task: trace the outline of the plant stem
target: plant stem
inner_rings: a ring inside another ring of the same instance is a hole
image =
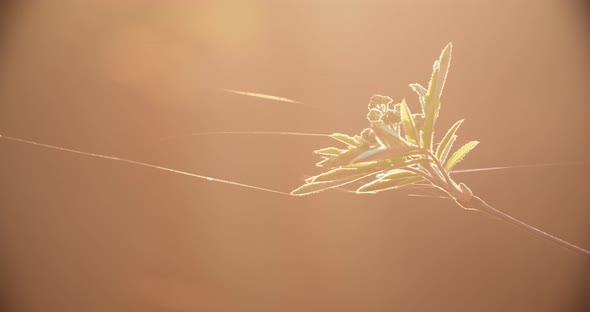
[[[465,185],[459,186],[453,181],[437,157],[430,151],[426,151],[426,154],[433,160],[434,164],[438,170],[430,166],[423,166],[432,176],[427,180],[437,187],[448,193],[462,207],[468,209],[472,209],[485,212],[509,223],[524,229],[562,247],[590,257],[590,251],[568,242],[523,222],[501,211],[494,208],[478,197],[473,195]]]
[[[447,184],[451,187],[456,188],[456,184],[450,177],[448,173],[442,165],[442,164],[438,158],[430,151],[428,151],[429,156],[434,162]]]
[[[422,177],[429,182],[434,186],[446,192],[448,192],[444,184],[439,182],[436,178],[427,174],[426,173],[414,168],[410,167],[405,167],[401,169],[403,169],[407,171],[412,172]],[[428,170],[429,169],[425,166],[426,170]]]
[[[568,242],[534,227],[519,220],[503,212],[496,209],[488,204],[480,198],[476,196],[472,196],[467,202],[461,202],[457,201],[458,204],[466,208],[473,208],[482,211],[499,218],[509,223],[524,229],[562,247],[590,257],[590,251]]]

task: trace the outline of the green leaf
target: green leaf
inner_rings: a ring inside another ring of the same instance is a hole
[[[348,184],[353,181],[328,181],[326,182],[314,182],[305,184],[294,190],[290,193],[291,195],[300,196],[312,194],[317,193],[333,188]]]
[[[399,130],[395,130],[390,127],[382,122],[377,122],[371,124],[373,132],[374,132],[377,139],[379,141],[384,145],[390,148],[396,146],[407,146],[410,144],[399,135]]]
[[[306,183],[319,182],[335,181],[339,180],[343,180],[356,177],[362,173],[358,173],[363,171],[356,168],[346,168],[338,167],[340,168],[333,169],[327,172],[314,176],[310,178],[306,179]]]
[[[439,72],[437,77],[436,82],[435,94],[440,98],[442,95],[448,72],[450,66],[452,50],[452,43],[449,43],[443,50],[439,59]]]
[[[361,162],[348,164],[343,166],[343,168],[358,168],[363,169],[367,168],[383,170],[385,169],[389,169],[391,166],[405,161],[405,158],[400,158],[395,160],[391,159],[383,159],[372,161]]]
[[[414,121],[416,129],[419,132],[419,134],[424,122],[424,115],[421,113],[415,113],[411,115]]]
[[[422,128],[422,146],[427,149],[431,150],[435,123],[439,113],[440,107],[440,100],[446,79],[451,59],[452,45],[450,42],[443,50],[438,60],[434,63],[432,75],[429,83],[427,92],[424,99],[424,103],[423,112],[425,117],[424,124]]]
[[[323,159],[315,164],[318,167],[327,167],[326,165],[331,159],[332,161],[332,158],[328,158],[324,157]]]
[[[382,170],[387,169],[391,169],[407,167],[411,165],[427,163],[432,162],[431,158],[421,158],[409,159],[409,160],[405,157],[398,157],[400,158],[386,159],[375,161],[365,162],[349,164],[342,167],[347,168],[363,168],[369,166],[373,168],[379,168]]]
[[[347,165],[346,167],[342,167],[336,168],[324,173],[315,176],[307,179],[306,180],[307,183],[316,182],[321,182],[341,180],[353,178],[357,177],[361,175],[374,174],[384,170],[392,166],[392,162],[389,160],[382,160],[378,161],[368,162]]]
[[[341,154],[337,155],[332,155],[326,159],[323,160],[316,164],[316,166],[323,167],[337,167],[348,164],[350,163],[362,153],[371,149],[371,147],[367,145],[356,147],[350,147],[346,150],[344,150]]]
[[[427,91],[428,90],[421,85],[417,83],[413,83],[409,85],[412,89],[414,91],[418,94],[420,103],[423,111],[424,111],[424,102]]]
[[[428,158],[420,158],[404,161],[392,162],[392,166],[395,168],[380,176],[379,178],[360,187],[356,192],[365,193],[373,193],[395,188],[411,184],[422,180],[423,178],[413,172],[405,170],[404,169],[412,165],[432,162],[432,160]]]
[[[396,165],[396,167],[403,169],[403,167],[406,167],[417,164],[423,164],[432,162],[433,161],[429,158],[418,158],[414,159],[408,160],[404,162],[394,162],[394,165]]]
[[[331,181],[321,182],[315,182],[307,183],[294,190],[290,193],[291,195],[300,196],[312,194],[321,192],[330,189],[346,185],[353,182],[360,180],[375,173],[370,174],[364,175],[351,179]]]
[[[404,156],[405,157],[383,159],[376,161],[364,162],[349,164],[342,167],[345,168],[370,168],[375,170],[375,172],[390,169],[401,168],[411,166],[411,165],[427,163],[433,161],[428,157],[422,158],[408,159]]]
[[[379,160],[388,159],[399,159],[405,161],[407,156],[419,155],[423,155],[426,153],[421,149],[414,146],[395,146],[391,148],[380,147],[370,150],[361,154],[352,160],[352,164],[357,163],[363,161],[363,162]]]
[[[354,139],[355,138],[345,134],[338,133],[334,133],[329,136],[337,140],[350,146],[354,146],[355,147],[359,145],[361,143]]]
[[[387,155],[389,150],[387,147],[383,146],[379,146],[377,147],[362,153],[352,160],[352,162],[370,161],[382,159],[386,158],[385,156]]]
[[[329,148],[325,148],[318,150],[317,150],[313,152],[320,155],[333,156],[337,156],[347,151],[333,147],[327,147]]]
[[[442,152],[440,157],[438,158],[441,163],[443,163],[445,162],[452,147],[457,138],[457,135],[453,135],[450,139],[448,143]]]
[[[382,174],[378,175],[379,180],[380,179],[394,179],[405,178],[409,177],[416,176],[416,174],[412,172],[400,169],[394,169]]]
[[[467,155],[473,148],[479,144],[479,142],[477,141],[470,141],[464,145],[456,151],[453,154],[449,159],[445,166],[445,170],[449,171]]]
[[[378,179],[365,184],[356,190],[356,193],[376,193],[380,192],[399,188],[422,181],[423,179],[422,177],[412,173],[414,175],[409,177],[404,178],[390,179]]]
[[[404,98],[401,103],[400,113],[401,115],[401,120],[404,127],[405,135],[406,139],[411,143],[417,145],[419,141],[418,133],[416,127],[412,114]]]
[[[404,167],[433,161],[428,158],[420,158],[407,160],[404,156],[396,159],[386,159],[375,161],[350,164],[307,179],[305,184],[293,191],[291,195],[306,195],[345,185],[373,175],[388,169],[398,168],[402,171]],[[352,171],[346,171],[347,169]]]
[[[447,132],[439,144],[436,150],[436,157],[442,162],[444,162],[444,158],[440,157],[444,154],[447,155],[452,145],[451,141],[454,141],[453,137],[456,137],[455,134],[460,126],[464,120],[463,119],[458,121],[447,131]],[[446,149],[446,154],[445,152]]]

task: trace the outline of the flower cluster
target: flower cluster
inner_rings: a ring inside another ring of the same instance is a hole
[[[386,96],[378,95],[373,95],[368,106],[370,112],[367,114],[367,118],[371,123],[378,122],[382,122],[388,125],[393,126],[397,124],[401,121],[400,110],[400,104],[390,105],[394,102],[390,97]]]

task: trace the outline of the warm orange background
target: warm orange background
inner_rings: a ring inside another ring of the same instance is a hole
[[[0,75],[0,133],[80,150],[118,156],[284,191],[297,187],[307,175],[318,173],[312,150],[333,143],[323,138],[252,136],[200,136],[160,142],[159,138],[196,132],[236,130],[272,130],[354,134],[366,126],[366,105],[373,92],[408,99],[412,109],[418,110],[417,99],[407,85],[413,82],[427,83],[433,62],[448,41],[454,42],[454,53],[439,124],[440,133],[458,119],[467,118],[460,132],[460,143],[476,138],[482,142],[460,167],[465,168],[588,160],[590,73],[587,9],[580,1],[436,1],[332,1],[270,0],[244,1],[44,1],[29,1],[12,13],[13,27],[5,30]],[[446,199],[407,197],[407,190],[363,197],[335,192],[295,198],[199,180],[131,165],[0,141],[0,233],[1,253],[0,271],[5,304],[20,311],[590,311],[590,260],[492,218],[462,210]],[[583,247],[590,248],[590,165],[483,172],[455,176],[495,207]],[[224,93],[222,87],[294,98],[309,105],[300,106]]]

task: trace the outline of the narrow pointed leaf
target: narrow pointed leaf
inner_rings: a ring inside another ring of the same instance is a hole
[[[352,160],[352,163],[366,161],[371,161],[375,160],[384,159],[388,153],[389,149],[387,147],[383,146],[378,146],[380,147],[377,147],[362,153]]]
[[[363,170],[359,170],[355,168],[346,168],[338,167],[340,168],[333,169],[329,171],[312,177],[305,180],[307,182],[305,183],[320,182],[335,181],[339,180],[343,180],[356,177],[363,174],[358,172],[365,172]]]
[[[395,130],[381,122],[372,123],[372,129],[375,134],[376,138],[384,145],[390,148],[396,146],[407,146],[410,144],[399,135],[399,130]]]
[[[434,126],[440,110],[440,100],[446,79],[451,59],[452,45],[450,42],[443,50],[439,58],[435,63],[433,67],[433,71],[424,100],[424,109],[423,113],[425,117],[424,124],[422,128],[422,146],[427,149],[432,150],[432,141],[434,133]]]
[[[440,105],[439,99],[429,96],[426,101],[424,115],[424,122],[422,127],[421,138],[421,142],[423,148],[431,150],[432,146],[432,141],[434,133],[434,126],[435,122]]]
[[[318,182],[314,182],[305,184],[294,190],[289,194],[293,195],[300,196],[312,194],[317,193],[333,188],[345,185],[353,181],[346,180],[344,181],[336,181]]]
[[[445,147],[441,154],[438,158],[441,163],[445,163],[452,147],[457,138],[457,135],[453,135]]]
[[[355,138],[345,134],[338,133],[334,133],[329,136],[350,146],[357,146],[361,143],[359,141],[355,140]]]
[[[473,148],[479,144],[479,142],[477,141],[470,141],[464,145],[456,151],[453,154],[449,159],[445,166],[445,170],[449,171],[467,155]]]
[[[380,160],[382,161],[377,161],[354,164],[343,167],[336,168],[329,171],[310,178],[306,179],[306,182],[320,182],[341,180],[355,178],[359,176],[364,175],[376,173],[387,169],[392,166],[392,162],[389,160]]]
[[[422,150],[414,146],[396,146],[391,148],[387,148],[382,146],[370,150],[361,154],[354,159],[351,163],[353,164],[357,163],[364,162],[376,161],[386,159],[396,159],[400,158],[404,160],[408,156],[419,155],[423,155],[426,153]]]
[[[423,111],[424,111],[424,102],[427,91],[428,90],[421,85],[417,83],[413,83],[409,85],[412,89],[414,91],[418,94],[420,103]]]
[[[397,164],[402,163],[406,160],[404,159],[383,159],[381,160],[371,161],[355,163],[348,164],[342,167],[345,168],[352,168],[363,169],[368,168],[378,170],[382,170],[391,169],[391,167]]]
[[[458,121],[447,131],[447,132],[439,144],[436,151],[436,157],[443,162],[445,160],[441,157],[446,148],[447,150],[447,155],[450,148],[449,144],[460,126],[464,120],[463,119]]]
[[[341,154],[347,150],[344,150],[333,147],[327,147],[329,148],[325,148],[318,150],[314,151],[314,153],[321,155],[332,156],[336,156]]]
[[[439,59],[439,71],[436,86],[434,91],[436,95],[440,98],[442,95],[447,76],[450,65],[451,60],[452,48],[452,43],[449,43],[443,50]]]
[[[405,133],[406,140],[411,143],[417,145],[419,141],[419,138],[415,123],[411,112],[404,98],[401,103],[400,114]]]
[[[403,170],[401,169],[394,169],[382,174],[376,176],[380,179],[394,179],[405,178],[409,177],[416,176],[416,174],[412,172]]]
[[[366,175],[362,175],[353,179],[340,180],[323,182],[317,182],[307,183],[294,190],[290,193],[291,195],[300,196],[312,194],[317,193],[334,188],[346,185],[353,182],[360,180],[369,176],[373,174],[373,173]]]
[[[412,165],[421,164],[431,163],[433,161],[429,158],[416,158],[418,159],[413,159],[402,162],[394,163],[395,166],[399,168],[403,169],[403,167],[407,167]]]
[[[414,172],[403,170],[413,165],[426,163],[433,161],[428,158],[423,158],[421,159],[415,159],[399,163],[393,164],[395,169],[391,170],[384,174],[378,175],[379,178],[360,187],[356,192],[365,193],[372,193],[400,187],[421,181],[424,178]]]
[[[326,167],[330,168],[342,166],[350,163],[361,154],[371,149],[371,146],[360,146],[356,148],[350,147],[344,151],[340,154],[335,156],[330,157],[324,160],[317,164],[322,167]]]
[[[376,193],[389,190],[396,189],[419,182],[423,180],[423,178],[417,175],[415,175],[412,177],[393,179],[378,179],[365,184],[356,190],[357,193]]]
[[[323,159],[315,164],[318,167],[326,167],[326,164],[332,159],[330,158],[324,157]]]
[[[425,153],[424,151],[416,147],[412,146],[398,146],[390,148],[380,147],[373,150],[368,151],[361,154],[350,163],[366,162],[369,161],[373,161],[385,159],[401,159],[405,161],[407,156],[424,155]]]
[[[337,169],[350,169],[359,170],[357,175],[347,177],[339,180],[323,181],[325,179],[329,179],[329,172],[327,173],[321,178],[322,174],[315,177],[310,178],[305,181],[308,182],[295,190],[290,194],[295,195],[306,195],[316,193],[333,188],[341,186],[360,180],[388,169],[399,168],[401,171],[405,167],[413,165],[431,162],[430,158],[423,158],[406,160],[404,157],[396,159],[387,159],[378,161],[350,164],[345,167],[339,168]],[[343,172],[335,171],[339,173],[331,173],[335,175],[345,173]]]
[[[399,158],[379,160],[381,161],[364,162],[351,164],[344,166],[344,168],[363,168],[367,167],[376,168],[380,168],[382,171],[387,169],[391,170],[393,169],[407,167],[412,165],[421,164],[432,162],[431,158],[423,158],[409,159],[409,160],[405,157],[399,157]]]

